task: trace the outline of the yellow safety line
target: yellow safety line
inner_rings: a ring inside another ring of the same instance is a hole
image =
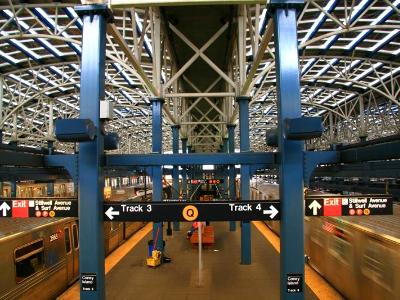
[[[343,299],[343,297],[323,278],[314,270],[306,264],[305,267],[305,281],[308,286],[316,296],[320,299],[334,300],[339,299]],[[278,253],[280,253],[280,241],[279,237],[268,228],[264,222],[260,221],[252,221],[253,224]]]
[[[106,274],[121,261],[123,257],[127,255],[152,229],[152,223],[148,223],[148,224],[138,231],[119,247],[115,250],[109,255],[107,257],[105,261],[105,274]],[[70,287],[70,288],[57,298],[59,300],[76,300],[80,299],[80,290],[79,281]]]

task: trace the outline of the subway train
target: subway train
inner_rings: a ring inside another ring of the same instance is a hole
[[[18,182],[16,189],[16,197],[27,197],[29,198],[34,197],[47,197],[47,183]],[[74,186],[72,182],[66,182],[60,182],[54,183],[54,197],[74,197]],[[3,185],[2,197],[11,197],[11,186],[8,182],[4,182]]]
[[[79,255],[79,218],[46,219],[42,218],[19,219],[1,218],[0,223],[0,299],[54,299],[79,277],[79,270],[78,261]],[[104,222],[105,250],[106,256],[134,233],[146,224],[143,222]],[[124,200],[135,201],[148,201],[152,194],[152,190],[147,190],[146,193],[135,186],[110,190],[106,188],[105,192],[110,201],[120,201]]]
[[[313,268],[329,282],[347,299],[385,299],[392,300],[400,298],[400,205],[394,205],[394,216],[342,217],[305,217],[305,251],[309,265]],[[275,184],[262,184],[252,189],[252,199],[260,199],[264,200],[279,199],[279,186]],[[279,234],[279,221],[266,221],[267,225],[276,233]]]

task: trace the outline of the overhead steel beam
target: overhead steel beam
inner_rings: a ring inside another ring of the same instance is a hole
[[[248,74],[245,82],[241,89],[240,95],[248,95],[250,85],[253,79],[253,78],[257,71],[262,60],[264,52],[268,45],[271,40],[274,31],[274,27],[272,19],[270,19],[268,23],[266,31],[264,34],[254,61],[253,60],[252,66]],[[255,42],[258,43],[258,41]]]
[[[139,76],[139,78],[143,83],[150,91],[154,96],[158,96],[159,92],[148,77],[147,76],[140,64],[133,53],[130,49],[124,38],[123,38],[115,24],[108,24],[107,27],[107,33],[111,35],[115,40],[117,44],[121,47],[121,49],[126,56],[128,60],[132,65]]]
[[[6,166],[2,166],[0,169],[0,181],[11,181],[32,180],[47,181],[61,179],[70,179],[70,175],[61,168],[36,168],[38,167],[32,168],[24,167]]]
[[[0,149],[0,165],[18,166],[37,167],[43,167],[44,165],[43,156],[41,155],[29,153],[10,151]]]
[[[312,182],[311,187],[316,188],[314,187],[322,188],[326,190],[337,191],[344,192],[342,191],[351,192],[357,192],[365,194],[386,194],[386,192],[398,199],[400,198],[400,189],[398,185],[389,185],[387,186],[383,183],[380,185],[370,183],[350,182],[345,182],[341,181],[337,182],[333,181],[321,181],[320,180]]]
[[[312,174],[313,177],[335,177],[347,178],[351,177],[368,178],[400,178],[400,160],[395,161],[391,161],[367,162],[348,164],[342,164],[325,166],[317,167]]]
[[[275,165],[276,159],[276,153],[252,152],[248,152],[246,153],[213,153],[213,155],[193,153],[189,154],[149,154],[145,155],[139,154],[114,154],[106,155],[106,167],[112,167],[125,166],[129,165],[136,166],[148,166],[171,165],[201,165],[205,164],[228,165],[249,164],[247,165],[258,164]]]
[[[400,141],[394,141],[390,142],[381,144],[371,145],[363,147],[344,150],[340,151],[340,161],[344,163],[361,162],[372,161],[377,160],[400,159]]]
[[[124,38],[123,38],[115,24],[107,24],[107,33],[113,36],[116,42],[121,48],[124,53],[134,68],[138,75],[138,79],[142,81],[142,82],[148,89],[152,94],[152,96],[160,96],[160,92],[153,84],[146,74],[142,67],[140,63],[137,59],[134,54],[130,49]],[[163,111],[166,115],[168,120],[173,124],[177,123],[175,119],[168,109],[164,107]]]
[[[183,1],[177,0],[109,0],[109,6],[114,9],[115,8],[123,8],[138,7],[161,6],[177,6],[200,5],[230,5],[235,4],[233,5],[244,4],[248,5],[259,4],[265,4],[267,1],[255,0],[181,0]]]

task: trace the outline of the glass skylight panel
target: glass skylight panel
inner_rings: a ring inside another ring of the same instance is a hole
[[[18,40],[14,39],[10,39],[11,42],[18,48],[22,50],[30,55],[35,59],[37,60],[40,59],[40,56],[36,53],[30,49],[28,48],[22,43]],[[9,33],[8,33],[4,31],[0,31],[0,34],[3,36],[9,36]]]
[[[43,81],[43,82],[51,84],[53,86],[58,86],[58,84],[57,84],[51,80],[40,73],[34,70],[29,70],[29,72],[30,72],[35,75],[35,76]]]
[[[317,89],[311,96],[311,98],[313,98],[319,94],[321,91],[322,93],[322,89]]]
[[[77,21],[79,25],[82,26],[83,26],[83,22],[82,21],[78,16],[75,11],[75,10],[70,7],[68,7],[66,8],[69,13],[75,18],[76,18],[76,23]]]
[[[301,73],[303,74],[316,60],[316,58],[311,58],[313,59],[309,59],[306,64],[302,67]]]
[[[335,91],[331,93],[327,96],[318,101],[318,104],[321,104],[327,101],[338,94],[339,92],[340,91]]]
[[[379,78],[381,79],[377,79],[370,83],[369,85],[372,86],[381,81],[383,81],[390,76],[393,76],[399,72],[400,72],[400,67],[398,67],[392,70],[390,71],[392,72],[387,73],[384,75]]]
[[[393,9],[389,6],[377,17],[369,24],[372,26],[379,24]],[[352,42],[345,47],[345,49],[350,49],[366,35],[371,31],[371,29],[367,29],[365,30],[364,30],[360,33],[358,35]],[[398,4],[400,4],[400,0],[397,0],[392,4],[397,7]]]
[[[58,68],[54,66],[50,66],[50,69],[60,76],[61,77],[62,77],[72,82],[76,82],[75,80],[72,76],[68,76],[67,73],[63,72]]]
[[[394,30],[388,34],[386,34],[386,36],[375,44],[375,45],[369,48],[369,51],[374,51],[381,47],[382,46],[388,41],[392,38],[397,34],[398,34],[400,30],[396,29]],[[399,52],[400,50],[400,49],[398,50]]]
[[[364,0],[354,8],[351,15],[349,23],[347,25],[352,24],[352,23],[356,18],[357,17],[360,10],[364,9],[370,1],[371,0]],[[334,36],[329,37],[326,41],[321,47],[321,48],[325,49],[329,47],[329,46],[336,37],[337,39],[337,35],[332,35]],[[342,29],[340,26],[336,28],[335,31],[338,31]],[[343,23],[346,25],[346,20],[343,20]],[[354,39],[352,42],[356,43],[355,42]]]
[[[59,56],[63,56],[63,53],[61,52],[44,38],[38,38],[39,41],[43,43],[43,45],[44,45],[53,51],[53,53]],[[30,26],[23,21],[19,18],[18,21],[18,23],[21,27],[22,28],[29,33],[34,35],[38,34],[35,30],[31,29]],[[11,18],[15,17],[14,16],[13,13],[9,10],[3,10],[4,13]]]
[[[5,59],[10,61],[15,64],[16,64],[21,60],[18,60],[7,54],[0,50],[0,56],[5,58]]]
[[[262,11],[261,15],[260,16],[260,21],[259,32],[260,34],[262,30],[262,26],[260,26],[264,23],[266,16],[267,9],[265,7]]]
[[[325,15],[323,12],[321,12],[318,17],[313,24],[301,41],[300,44],[302,44],[306,42],[310,37],[310,36],[314,34],[316,30],[321,24],[323,19],[324,19]],[[326,11],[330,10],[332,7],[336,2],[336,0],[330,0],[326,6],[323,9]]]
[[[358,75],[351,80],[353,81],[358,81],[363,78],[371,72],[374,70],[372,69],[376,69],[383,65],[383,63],[379,62],[376,63],[372,66],[374,67],[369,68],[363,72],[359,75]]]
[[[79,107],[73,104],[69,101],[68,101],[61,99],[56,100],[68,106],[77,110],[79,109]],[[75,98],[79,98],[78,97],[74,95],[73,97]]]
[[[353,93],[351,93],[345,97],[341,100],[335,103],[334,107],[336,107],[343,103],[344,102],[348,100],[349,100],[355,96],[355,94]]]
[[[33,83],[23,79],[14,74],[9,74],[8,76],[23,84],[28,87],[31,87],[36,90],[39,90],[39,87]]]
[[[51,17],[41,8],[35,8],[36,11],[54,28],[51,28],[57,31],[55,32],[59,32],[61,31],[60,29]],[[74,43],[70,43],[71,47],[75,48],[80,54],[81,52],[81,47],[78,45]],[[61,34],[62,36],[67,38],[71,38],[64,30]]]
[[[325,73],[330,67],[338,61],[338,59],[336,58],[332,59],[331,59],[328,64],[327,64],[315,75],[312,76],[314,77],[318,77]]]
[[[138,22],[138,20],[141,20],[138,15],[137,12],[135,12],[136,24],[138,27],[141,33],[143,31],[143,27],[141,22]],[[147,42],[147,45],[151,45],[151,43],[149,39],[145,33],[144,38],[146,44]],[[149,51],[152,54],[150,55],[154,54],[152,52],[152,47],[147,47]]]

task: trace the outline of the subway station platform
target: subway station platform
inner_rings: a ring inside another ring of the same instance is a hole
[[[125,249],[125,254],[112,253],[106,260],[106,299],[169,300],[177,300],[262,299],[279,299],[279,254],[276,249],[278,237],[274,237],[264,224],[260,222],[254,222],[252,226],[252,265],[240,265],[240,228],[235,232],[229,232],[228,222],[212,222],[215,229],[215,246],[202,250],[203,271],[199,273],[198,247],[193,247],[186,237],[186,233],[191,223],[181,223],[181,230],[170,236],[163,235],[166,242],[166,253],[172,259],[172,263],[165,263],[156,268],[150,268],[145,265],[145,261],[147,254],[147,241],[151,239],[150,224],[145,228],[140,241],[134,237],[134,247],[130,250]],[[340,299],[339,295],[325,281],[314,274],[310,276],[310,270],[306,266],[306,288],[305,295],[306,299]],[[79,288],[78,284],[59,298],[61,300],[70,299],[79,299]],[[309,287],[310,282],[317,287],[317,291]],[[108,265],[112,259],[114,267]],[[129,247],[130,240],[123,247]]]

